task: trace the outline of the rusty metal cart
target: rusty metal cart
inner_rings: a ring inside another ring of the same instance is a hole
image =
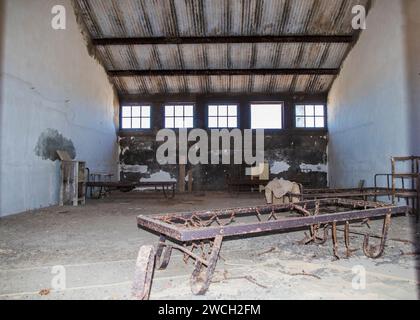
[[[133,296],[138,299],[148,299],[155,267],[159,269],[165,269],[168,265],[173,248],[184,253],[184,261],[194,260],[194,270],[191,277],[191,288],[193,293],[197,295],[205,294],[209,287],[218,259],[223,239],[234,236],[250,236],[267,232],[290,230],[298,228],[309,228],[310,234],[303,240],[305,244],[314,243],[321,244],[325,243],[331,229],[334,255],[339,260],[337,236],[337,224],[344,224],[345,253],[346,257],[350,257],[352,250],[349,243],[350,223],[384,218],[383,230],[379,245],[375,246],[369,245],[369,235],[365,235],[363,245],[363,251],[366,256],[374,259],[378,258],[383,254],[392,215],[407,213],[409,207],[373,202],[344,199],[322,199],[292,204],[275,205],[207,211],[145,216],[141,215],[137,217],[138,226],[152,231],[161,235],[156,248],[152,246],[141,246],[137,260],[133,288]]]

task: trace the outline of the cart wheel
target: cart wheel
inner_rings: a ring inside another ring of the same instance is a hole
[[[139,251],[138,257],[136,262],[136,266],[133,285],[132,290],[132,294],[135,299],[142,300],[148,300],[149,298],[154,269],[155,255],[155,251],[153,246],[142,246]]]

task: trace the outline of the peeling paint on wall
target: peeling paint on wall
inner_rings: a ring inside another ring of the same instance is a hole
[[[121,149],[120,154],[123,155],[128,151],[129,151],[129,147],[125,147]]]
[[[55,161],[59,159],[56,151],[59,150],[66,151],[73,160],[76,156],[76,151],[72,141],[66,138],[55,129],[49,128],[39,136],[37,144],[34,150],[36,155],[40,157],[44,160],[48,160]]]
[[[307,187],[318,188],[323,188],[327,186],[327,148],[328,140],[325,135],[296,135],[292,136],[286,135],[266,135],[265,142],[265,158],[270,164],[270,179],[281,178],[301,183]],[[125,181],[154,181],[152,179],[173,181],[177,178],[179,169],[177,165],[167,165],[163,166],[158,164],[155,157],[159,144],[152,135],[143,136],[127,136],[119,138],[120,148],[121,179]],[[198,190],[226,190],[226,175],[236,178],[246,171],[241,165],[208,165],[192,166],[186,170],[193,169],[194,187]],[[140,171],[147,167],[147,172]],[[162,171],[168,174],[162,176]]]
[[[127,165],[123,164],[122,166],[121,164],[121,170],[125,173],[147,173],[148,171],[148,166],[146,165]]]
[[[287,162],[283,161],[275,161],[271,164],[270,169],[270,173],[273,174],[277,174],[288,171],[290,168],[291,167]]]
[[[306,164],[304,163],[300,165],[300,169],[303,171],[320,172],[327,172],[327,165],[325,164],[316,164],[318,165]]]
[[[176,182],[177,181],[176,178],[173,178],[170,173],[166,172],[161,170],[161,171],[151,174],[149,178],[143,178],[139,181],[144,182],[153,182],[160,181],[158,182],[165,181],[172,181]]]

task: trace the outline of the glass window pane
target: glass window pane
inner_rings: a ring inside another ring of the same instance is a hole
[[[304,116],[305,114],[305,107],[303,105],[299,105],[297,106],[296,107],[296,116]]]
[[[123,106],[122,109],[122,117],[131,117],[131,107],[129,106]]]
[[[184,106],[180,105],[176,105],[178,106],[175,106],[175,116],[181,116],[181,118],[184,114]]]
[[[174,106],[166,106],[165,109],[165,115],[168,116],[174,116]]]
[[[193,128],[193,117],[188,117],[184,118],[184,127],[187,128]]]
[[[219,117],[219,128],[227,128],[228,124],[227,126],[228,122],[226,117]]]
[[[144,117],[150,117],[151,111],[151,110],[150,106],[143,106],[141,112],[142,112],[141,116]]]
[[[306,128],[314,128],[315,126],[315,119],[312,117],[307,117],[306,120]]]
[[[228,109],[227,105],[220,105],[219,108],[219,116],[227,116],[227,109]]]
[[[184,121],[182,120],[185,120],[181,117],[177,117],[176,119],[175,117],[175,128],[184,128]]]
[[[324,128],[325,126],[325,122],[323,117],[316,117],[315,120],[315,127],[318,128]]]
[[[132,115],[130,116],[135,117],[140,117],[141,113],[140,110],[140,106],[133,106],[132,109]]]
[[[282,104],[252,104],[251,107],[251,129],[282,129]]]
[[[312,105],[308,105],[306,106],[305,107],[305,112],[306,116],[314,116],[314,106]]]
[[[141,118],[132,118],[132,128],[135,129],[139,129],[141,128],[140,119]]]
[[[305,126],[305,118],[303,117],[296,117],[296,127],[299,128],[304,128]]]
[[[186,105],[184,108],[184,116],[193,117],[193,106],[191,105]]]
[[[150,118],[142,118],[141,123],[141,127],[144,129],[150,129]]]
[[[237,117],[229,117],[228,120],[228,127],[231,128],[237,128]]]
[[[209,117],[208,126],[210,128],[217,128],[218,126],[218,124],[217,117]]]
[[[208,115],[211,116],[217,116],[218,114],[218,106],[214,105],[209,105]]]
[[[131,127],[131,118],[123,118],[122,121],[122,128],[125,129],[130,129]]]
[[[237,105],[229,105],[228,108],[228,115],[231,116],[237,116]]]
[[[318,116],[324,116],[324,106],[322,105],[316,105],[315,108],[315,115]]]
[[[165,120],[165,128],[174,128],[174,118],[172,117],[167,117]]]

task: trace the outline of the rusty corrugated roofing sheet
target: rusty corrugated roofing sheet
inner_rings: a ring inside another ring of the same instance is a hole
[[[311,93],[319,93],[326,92],[334,79],[333,75],[278,75],[226,76],[160,76],[138,77],[119,77],[115,79],[115,84],[119,92],[124,95],[133,94],[156,94],[164,92],[167,93],[267,93],[292,92]]]
[[[351,35],[354,31],[351,27],[352,14],[350,9],[357,4],[367,5],[368,0],[106,0],[75,0],[80,14],[92,38],[145,37],[215,36],[246,35]],[[107,70],[235,69],[262,68],[339,68],[351,44],[347,43],[241,43],[239,44],[192,44],[170,45],[132,45],[98,46],[97,50],[99,58]],[[172,76],[114,77],[113,81],[121,94],[241,92],[273,93],[278,92],[311,92],[316,93],[328,91],[335,76],[319,75],[275,75],[253,76]]]

